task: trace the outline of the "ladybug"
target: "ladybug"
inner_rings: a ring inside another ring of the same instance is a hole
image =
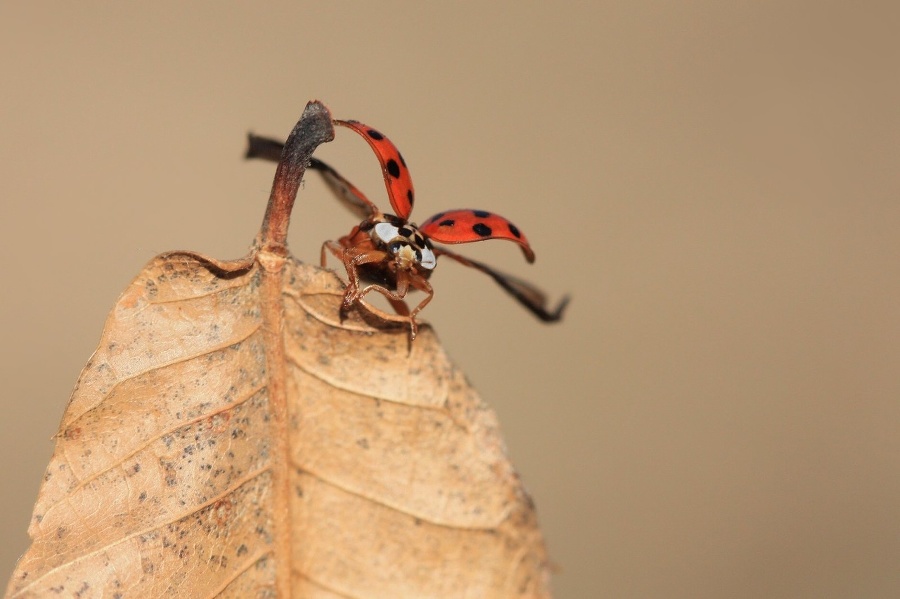
[[[438,257],[444,256],[485,273],[542,321],[553,322],[560,320],[569,298],[565,296],[553,311],[546,308],[546,296],[533,285],[434,244],[458,244],[494,239],[505,239],[518,244],[529,264],[534,261],[535,255],[523,233],[510,220],[487,211],[472,209],[456,209],[435,214],[418,226],[409,221],[415,198],[413,183],[404,159],[394,144],[380,132],[357,121],[334,120],[334,124],[351,129],[367,141],[379,160],[393,214],[384,213],[357,188],[326,163],[312,157],[309,168],[318,171],[341,201],[362,220],[350,233],[335,241],[327,241],[322,245],[321,262],[325,267],[329,252],[343,262],[349,280],[342,302],[342,315],[372,291],[382,294],[398,314],[409,319],[411,341],[417,334],[416,316],[431,301],[434,291],[428,280],[436,266]],[[261,158],[276,161],[280,160],[283,143],[250,134],[247,158]],[[412,310],[407,306],[405,298],[410,289],[420,290],[426,295]]]

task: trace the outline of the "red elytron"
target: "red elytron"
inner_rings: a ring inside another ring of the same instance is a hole
[[[328,185],[348,208],[364,220],[347,235],[322,245],[321,265],[326,266],[327,250],[343,262],[349,280],[342,303],[342,314],[372,291],[382,294],[399,314],[409,318],[412,340],[417,334],[416,316],[434,296],[429,280],[439,255],[484,272],[540,319],[546,322],[558,322],[568,301],[566,296],[551,312],[546,309],[547,297],[533,285],[432,243],[457,244],[493,239],[506,239],[519,244],[529,264],[536,258],[524,234],[506,218],[482,210],[458,209],[437,213],[418,226],[408,221],[415,199],[412,180],[403,157],[391,141],[376,130],[355,121],[334,120],[335,124],[349,128],[364,138],[374,151],[381,165],[390,203],[396,214],[385,214],[358,189],[327,164],[313,157],[310,168],[321,173]],[[251,135],[247,157],[280,160],[282,144],[274,140]],[[411,311],[404,300],[410,289],[421,290],[426,296]]]

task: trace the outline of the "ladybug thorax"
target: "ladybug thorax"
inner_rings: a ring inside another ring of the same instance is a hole
[[[408,270],[416,266],[429,270],[433,269],[436,265],[436,258],[430,242],[426,236],[422,234],[416,226],[410,223],[385,220],[374,224],[370,234],[375,244],[391,254],[394,258],[394,262],[399,269]]]

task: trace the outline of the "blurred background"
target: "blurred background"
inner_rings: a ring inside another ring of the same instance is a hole
[[[162,2],[0,3],[0,242],[2,246],[0,444],[0,577],[4,583],[27,543],[26,528],[55,432],[75,380],[96,345],[107,312],[141,266],[163,250],[191,249],[224,259],[244,255],[261,221],[275,165],[242,161],[246,131],[285,137],[310,98],[325,100],[336,117],[359,119],[382,130],[400,147],[414,175],[418,201],[413,221],[454,206],[485,208],[509,217],[530,237],[539,259],[529,267],[512,243],[486,243],[460,250],[573,299],[565,323],[540,325],[481,274],[447,262],[435,275],[436,298],[423,315],[500,418],[511,456],[533,495],[557,570],[556,597],[683,598],[900,597],[900,234],[900,10],[896,3],[788,2],[287,2]],[[316,262],[321,241],[346,233],[355,222],[311,177],[295,208],[290,246],[299,258]],[[381,176],[368,147],[347,130],[319,153],[383,204]]]

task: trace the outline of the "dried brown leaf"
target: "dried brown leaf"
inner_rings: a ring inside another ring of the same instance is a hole
[[[171,253],[155,258],[123,293],[108,319],[97,351],[84,369],[63,418],[29,531],[33,541],[10,580],[6,597],[291,597],[298,598],[549,597],[546,555],[533,508],[505,454],[494,416],[448,359],[428,326],[409,348],[407,321],[362,307],[339,321],[343,286],[333,273],[295,261],[284,248],[288,214],[309,154],[319,143],[330,140],[330,115],[321,104],[311,103],[288,143],[260,238],[248,258],[227,264],[189,253]]]

